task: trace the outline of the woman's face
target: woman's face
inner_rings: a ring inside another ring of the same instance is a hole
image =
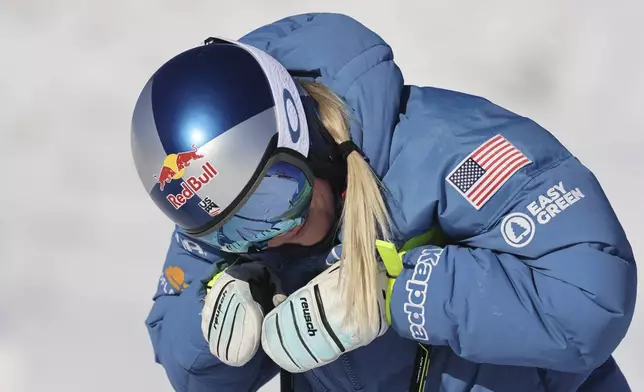
[[[335,203],[331,188],[328,181],[316,178],[313,185],[311,202],[306,220],[300,225],[292,230],[272,239],[268,243],[268,247],[275,247],[287,244],[295,244],[307,246],[313,245],[321,241],[328,233],[332,226],[335,215]]]

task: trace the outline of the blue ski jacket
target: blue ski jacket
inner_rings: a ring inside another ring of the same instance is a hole
[[[436,88],[405,85],[390,46],[375,33],[347,15],[320,13],[291,16],[253,31],[240,40],[272,55],[288,69],[309,71],[344,100],[351,115],[351,134],[388,190],[386,198],[396,229],[396,245],[429,232],[442,233],[443,242],[414,248],[403,255],[404,270],[395,283],[391,300],[392,329],[369,345],[345,354],[333,363],[296,376],[297,391],[407,391],[409,386],[419,342],[433,347],[425,391],[464,392],[567,392],[630,391],[627,383],[611,355],[625,335],[632,318],[636,295],[636,264],[628,240],[596,177],[552,135],[533,121],[476,96]],[[279,372],[277,367],[261,350],[247,365],[237,368],[224,365],[211,355],[200,329],[202,281],[226,265],[226,257],[175,230],[147,324],[157,362],[163,366],[174,389],[181,392],[237,392],[257,390]],[[279,275],[291,293],[324,269],[327,250],[300,257],[267,251],[261,258]]]

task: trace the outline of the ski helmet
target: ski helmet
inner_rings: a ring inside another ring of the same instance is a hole
[[[139,177],[151,199],[186,234],[226,252],[244,253],[265,248],[269,240],[302,224],[311,201],[314,171],[326,171],[324,164],[313,167],[309,158],[311,142],[306,112],[301,95],[304,91],[279,62],[263,51],[236,41],[220,39],[208,39],[204,45],[187,50],[168,61],[153,74],[138,97],[132,118],[131,145],[134,161]],[[339,161],[333,142],[316,132],[314,138],[323,140],[327,145],[321,155],[327,164]]]

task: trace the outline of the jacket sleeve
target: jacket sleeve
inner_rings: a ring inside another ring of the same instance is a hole
[[[433,345],[449,345],[456,354],[473,362],[536,367],[573,372],[594,368],[605,362],[626,334],[633,314],[636,295],[636,267],[630,245],[597,179],[550,134],[532,121],[504,110],[483,99],[435,89],[412,90],[409,110],[417,115],[404,116],[396,132],[416,143],[401,143],[393,152],[391,174],[418,173],[417,187],[407,196],[394,177],[384,179],[402,199],[399,213],[408,223],[414,219],[426,219],[442,229],[449,241],[443,246],[432,245],[415,248],[403,256],[404,270],[394,283],[391,306],[393,326],[402,336]],[[431,210],[415,210],[413,198],[430,197],[433,201]],[[421,101],[429,102],[420,113],[412,107]]]
[[[206,247],[191,240],[176,230],[172,239],[154,300],[154,304],[146,322],[154,350],[156,362],[162,365],[175,391],[182,392],[226,392],[255,391],[277,374],[279,368],[260,350],[249,363],[242,367],[232,367],[222,363],[210,353],[207,343],[203,337],[200,326],[202,299],[204,294],[201,281],[212,275],[215,271],[225,267],[226,260]]]

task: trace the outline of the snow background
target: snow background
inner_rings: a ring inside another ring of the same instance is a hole
[[[644,105],[643,3],[634,1],[542,1],[529,3],[514,1],[341,1],[238,0],[233,2],[160,0],[154,1],[0,0],[0,160],[5,184],[0,195],[4,211],[0,216],[0,268],[0,392],[68,391],[171,391],[161,367],[155,364],[144,323],[161,269],[172,226],[146,197],[133,168],[129,147],[129,121],[136,97],[151,73],[167,59],[213,34],[237,38],[251,29],[291,14],[321,10],[348,13],[382,35],[392,46],[408,83],[431,85],[481,95],[516,112],[533,118],[550,130],[598,175],[640,258],[644,253],[642,152],[644,145],[641,111]],[[644,305],[641,300],[630,333],[615,353],[634,390],[644,390],[644,375],[639,357],[644,346]],[[278,391],[276,382],[262,390]]]

